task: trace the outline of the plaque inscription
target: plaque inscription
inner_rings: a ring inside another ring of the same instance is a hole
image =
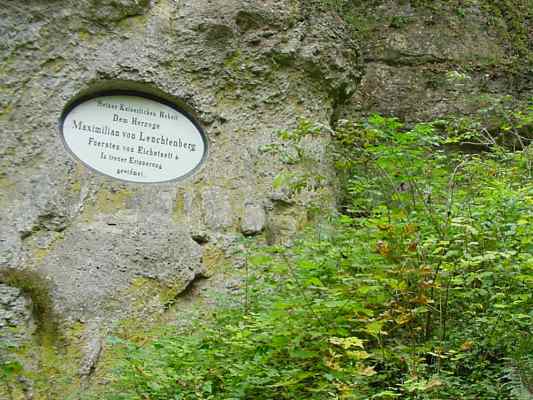
[[[207,143],[204,133],[188,114],[164,100],[142,94],[114,93],[116,94],[102,94],[77,102],[64,113],[60,125],[63,140],[66,146],[77,159],[93,170],[120,180],[141,183],[157,183],[170,181],[185,177],[196,171],[206,157]]]

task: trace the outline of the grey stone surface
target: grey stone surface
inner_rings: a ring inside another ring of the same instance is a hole
[[[250,203],[246,203],[244,209],[244,214],[242,218],[241,225],[241,230],[243,234],[248,236],[255,235],[260,233],[264,230],[266,223],[266,214],[264,206],[258,204]]]
[[[204,213],[204,224],[213,230],[217,230],[231,227],[234,220],[232,208],[229,197],[225,190],[218,187],[209,187],[202,192],[202,205]]]
[[[83,358],[78,373],[82,379],[87,379],[93,372],[102,352],[102,348],[103,336],[100,330],[101,323],[97,320],[94,320],[89,323],[87,327],[85,344],[83,350]]]
[[[251,193],[258,205],[268,200],[273,180],[283,166],[278,157],[259,151],[265,145],[277,141],[276,130],[293,128],[301,116],[327,124],[337,104],[356,90],[360,75],[359,51],[345,28],[334,15],[318,11],[312,1],[258,0],[87,0],[76,2],[68,0],[41,1],[31,0],[23,4],[9,0],[0,10],[0,131],[0,270],[28,271],[47,285],[53,313],[64,323],[93,320],[109,325],[132,312],[131,299],[137,281],[144,280],[179,292],[198,276],[206,274],[203,255],[205,242],[228,252],[239,240],[242,220],[244,233],[251,234],[263,230],[265,217],[258,208],[243,207]],[[72,159],[64,148],[58,132],[58,119],[67,102],[78,96],[106,89],[134,89],[156,94],[185,103],[205,127],[209,142],[209,158],[198,173],[182,182],[147,186],[123,183],[93,173]],[[328,171],[326,160],[316,167]]]
[[[31,300],[24,296],[20,289],[0,283],[0,341],[4,345],[10,345],[17,346],[22,342],[29,339],[34,328],[34,324],[32,314]],[[0,353],[6,350],[0,347]]]

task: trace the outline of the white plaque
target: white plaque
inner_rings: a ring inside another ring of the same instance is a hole
[[[197,170],[206,157],[207,151],[207,140],[202,130],[187,113],[167,101],[143,94],[116,92],[118,93],[101,94],[78,101],[63,114],[60,128],[65,145],[77,159],[90,168],[105,175],[125,181],[141,183],[157,183],[170,181],[185,177]]]

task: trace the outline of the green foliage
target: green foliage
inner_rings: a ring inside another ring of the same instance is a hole
[[[196,323],[189,333],[171,333],[142,346],[114,337],[115,347],[123,351],[124,361],[117,372],[114,392],[107,394],[108,399],[436,399],[523,399],[532,397],[533,257],[533,184],[531,178],[531,146],[525,145],[512,151],[493,142],[484,153],[451,152],[446,146],[452,135],[441,135],[451,123],[442,121],[420,124],[408,129],[395,119],[374,115],[362,122],[341,121],[335,133],[337,167],[346,184],[342,212],[326,223],[311,228],[291,246],[250,249],[242,306],[221,308],[209,319]],[[305,136],[305,128],[299,133],[285,133],[286,139],[297,142]],[[511,131],[520,123],[510,117]],[[519,120],[532,118],[530,109]]]
[[[293,195],[303,191],[307,191],[316,193],[326,180],[326,177],[319,173],[320,166],[320,162],[312,150],[312,140],[316,139],[320,140],[324,133],[329,133],[331,129],[321,124],[317,124],[305,119],[300,119],[296,128],[290,131],[286,130],[281,130],[276,134],[281,141],[261,147],[261,152],[267,152],[278,158],[285,167],[276,177],[273,182],[273,187],[276,191],[285,189]]]
[[[496,150],[496,146],[503,146],[514,150],[523,149],[533,142],[533,98],[529,99],[529,104],[520,106],[516,105],[511,95],[496,99],[487,98],[486,106],[473,116],[457,118],[447,121],[442,121],[448,144],[458,143],[470,145],[480,148]]]
[[[512,57],[516,59],[518,63],[528,63],[531,65],[533,61],[532,46],[528,29],[528,22],[533,15],[533,1],[529,0],[485,0],[481,2],[482,8],[489,18],[490,23],[498,29],[506,42],[510,44],[508,51]]]
[[[11,399],[13,398],[16,384],[17,384],[17,379],[23,372],[23,365],[13,357],[7,355],[16,348],[15,344],[3,339],[0,343],[0,395],[4,395]]]

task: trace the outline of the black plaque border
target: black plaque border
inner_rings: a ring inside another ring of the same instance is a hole
[[[186,179],[198,172],[205,163],[208,157],[209,147],[209,142],[205,131],[196,118],[188,111],[172,101],[156,95],[140,91],[115,89],[113,90],[105,90],[81,96],[65,107],[59,119],[59,130],[61,140],[66,150],[74,159],[82,164],[90,170],[102,175],[118,181],[144,185],[155,185],[181,181]],[[110,96],[128,96],[145,98],[168,106],[181,114],[191,121],[198,131],[204,144],[204,152],[200,161],[193,169],[185,174],[169,180],[152,182],[142,182],[131,180],[118,178],[98,170],[88,164],[75,154],[73,150],[67,145],[64,135],[63,128],[66,117],[71,111],[79,105],[85,102],[96,98]]]

